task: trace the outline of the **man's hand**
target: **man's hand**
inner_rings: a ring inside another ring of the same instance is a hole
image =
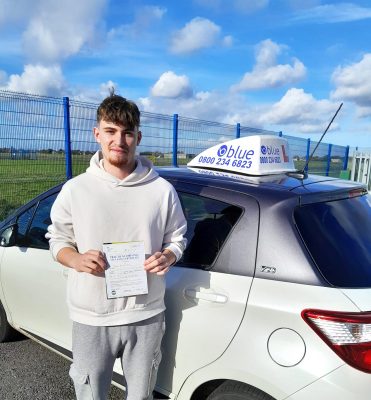
[[[166,249],[162,252],[156,252],[145,261],[144,267],[147,272],[154,273],[158,275],[162,275],[166,274],[169,270],[172,264],[174,264],[176,260],[176,256],[171,250]]]
[[[58,252],[57,257],[58,261],[64,265],[72,268],[79,272],[84,272],[89,273],[95,275],[101,275],[105,272],[106,262],[102,252],[95,250],[90,250],[82,254],[78,253],[76,250],[69,248],[63,248]]]

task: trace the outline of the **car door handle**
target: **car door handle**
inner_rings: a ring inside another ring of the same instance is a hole
[[[215,293],[201,292],[195,289],[186,289],[184,293],[185,293],[185,296],[191,299],[198,299],[219,303],[225,303],[228,301],[228,297],[224,295],[219,293]]]

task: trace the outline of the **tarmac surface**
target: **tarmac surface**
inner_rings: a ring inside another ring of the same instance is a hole
[[[57,354],[29,339],[21,338],[14,342],[4,343],[0,343],[0,400],[71,400],[75,399],[73,385],[68,374],[70,362]],[[122,400],[124,397],[124,392],[112,385],[108,400]]]

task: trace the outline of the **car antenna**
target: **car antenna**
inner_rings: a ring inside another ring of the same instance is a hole
[[[303,175],[303,177],[305,176],[305,172],[315,152],[322,140],[325,135],[329,129],[332,123],[336,117],[338,113],[343,105],[343,101],[338,108],[336,112],[329,123],[326,129],[322,135],[320,139],[317,143],[317,144],[311,154],[304,166],[302,170],[298,171],[298,173]]]

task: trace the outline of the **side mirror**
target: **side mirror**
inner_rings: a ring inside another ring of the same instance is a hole
[[[18,232],[18,223],[17,225],[16,223],[9,226],[2,231],[0,235],[0,246],[3,247],[11,247],[15,245]]]

